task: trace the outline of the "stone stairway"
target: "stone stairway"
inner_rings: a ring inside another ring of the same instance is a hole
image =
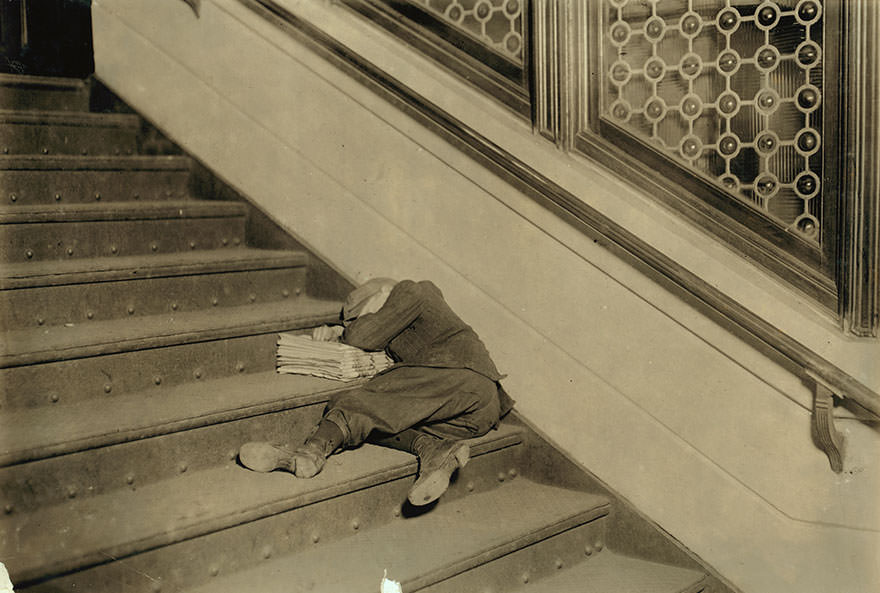
[[[255,591],[378,592],[384,570],[407,591],[534,591],[615,593],[727,591],[672,541],[545,442],[515,415],[472,445],[472,460],[438,504],[420,510],[402,503],[418,469],[413,456],[369,445],[331,457],[325,470],[311,481],[282,473],[255,474],[236,463],[237,447],[249,440],[301,441],[319,417],[329,395],[349,384],[273,372],[276,332],[303,330],[338,319],[340,300],[313,296],[315,257],[301,250],[254,249],[245,229],[250,207],[244,202],[197,199],[190,188],[191,162],[184,156],[138,156],[138,116],[88,112],[88,86],[77,80],[0,76],[0,223],[2,230],[0,309],[4,337],[0,357],[0,560],[6,564],[17,590],[55,592]]]

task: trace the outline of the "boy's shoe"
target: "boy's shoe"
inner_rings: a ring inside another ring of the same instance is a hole
[[[300,478],[311,478],[321,471],[325,463],[324,447],[317,443],[309,441],[292,452],[276,445],[266,442],[249,442],[242,446],[239,453],[239,460],[246,468],[259,472],[269,472],[280,469],[293,473]]]
[[[250,442],[243,445],[239,452],[239,460],[246,468],[259,472],[269,472],[279,469],[294,472],[295,466],[295,460],[292,453],[279,446],[266,442]]]
[[[450,478],[455,471],[465,466],[469,460],[469,446],[464,442],[433,438],[420,438],[413,444],[419,459],[419,475],[417,480],[409,491],[408,500],[413,506],[421,506],[426,505],[440,498],[448,489]]]

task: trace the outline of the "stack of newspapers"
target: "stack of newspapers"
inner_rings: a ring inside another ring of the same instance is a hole
[[[369,378],[391,366],[394,361],[383,352],[368,352],[355,347],[336,342],[314,341],[307,335],[297,335],[290,333],[281,333],[278,338],[276,367],[278,373],[302,374],[344,381],[350,381],[360,378]]]

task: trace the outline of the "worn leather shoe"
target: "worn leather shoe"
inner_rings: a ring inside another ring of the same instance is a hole
[[[413,506],[421,506],[426,505],[440,498],[448,489],[451,476],[457,470],[464,467],[469,460],[469,447],[465,442],[431,438],[422,438],[414,444],[419,460],[419,475],[417,480],[409,491],[408,500]]]
[[[269,472],[279,469],[293,472],[295,467],[295,462],[293,454],[289,451],[268,442],[250,442],[243,445],[239,452],[239,460],[246,468],[259,472]]]

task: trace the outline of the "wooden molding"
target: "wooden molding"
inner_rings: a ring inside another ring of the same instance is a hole
[[[843,29],[846,33],[844,49],[843,84],[842,100],[844,104],[840,138],[842,170],[841,194],[843,203],[842,214],[841,253],[842,265],[840,281],[844,295],[841,305],[841,314],[845,327],[857,335],[877,337],[880,324],[880,234],[880,101],[880,5],[874,0],[854,0],[844,3]]]
[[[432,58],[439,64],[467,80],[524,118],[531,118],[531,105],[529,84],[530,52],[531,45],[528,15],[530,6],[528,0],[524,0],[523,12],[524,44],[522,65],[516,64],[485,47],[484,54],[488,65],[475,58],[468,52],[443,39],[433,32],[394,10],[381,0],[340,0],[341,5],[359,13]],[[459,36],[461,44],[467,41],[463,34]],[[475,42],[467,44],[474,48],[480,45]]]
[[[596,238],[634,265],[687,298],[698,302],[719,321],[734,328],[739,333],[766,346],[804,370],[806,375],[820,379],[836,393],[843,394],[880,418],[880,396],[869,388],[817,353],[779,329],[613,221],[524,162],[518,159],[407,86],[315,26],[280,7],[274,0],[238,0],[391,103],[537,202],[589,236]]]

